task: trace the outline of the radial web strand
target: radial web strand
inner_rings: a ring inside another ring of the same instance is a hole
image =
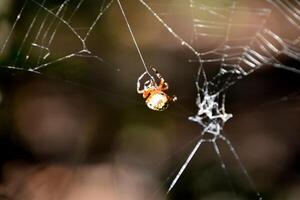
[[[198,113],[188,119],[199,124],[203,127],[204,131],[201,135],[206,134],[213,134],[213,140],[200,139],[175,177],[170,185],[168,192],[172,190],[199,147],[204,142],[211,142],[217,154],[221,159],[220,151],[216,142],[219,139],[225,141],[247,179],[252,188],[256,193],[258,199],[262,199],[262,196],[257,192],[251,179],[229,139],[223,135],[223,127],[226,121],[233,116],[225,112],[225,90],[236,83],[240,79],[267,65],[298,73],[300,72],[299,66],[300,56],[299,45],[300,5],[298,0],[293,1],[269,0],[261,3],[266,7],[257,7],[251,8],[244,5],[237,1],[213,1],[191,0],[187,2],[177,1],[170,3],[167,1],[150,1],[138,0],[168,32],[183,46],[190,50],[196,57],[189,62],[199,63],[199,67],[196,80],[197,96],[196,104],[198,108]],[[188,37],[181,30],[177,30],[175,26],[169,25],[172,14],[179,13],[182,7],[191,9],[189,16],[184,18],[186,22],[191,27],[185,27],[193,32],[192,36]],[[273,15],[280,13],[283,20],[289,22],[289,25],[295,32],[296,37],[287,38],[272,27],[269,22],[274,21]],[[217,41],[215,48],[206,50],[205,47],[205,41]],[[283,58],[286,59],[292,59],[296,65],[292,66],[285,65]],[[215,74],[207,78],[207,72],[210,68],[214,68]],[[221,161],[222,167],[227,175],[227,170],[223,161]]]

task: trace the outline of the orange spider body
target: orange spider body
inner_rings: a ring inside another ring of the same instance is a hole
[[[170,103],[170,102],[174,102],[177,100],[176,96],[171,97],[167,95],[164,91],[168,90],[168,85],[158,72],[157,73],[156,69],[152,68],[152,69],[160,80],[160,84],[158,85],[152,79],[144,83],[144,90],[140,90],[140,84],[139,82],[141,79],[145,74],[145,73],[140,77],[138,81],[137,88],[138,93],[143,94],[143,98],[146,98],[145,102],[148,107],[149,108],[155,111],[163,111],[167,109]]]

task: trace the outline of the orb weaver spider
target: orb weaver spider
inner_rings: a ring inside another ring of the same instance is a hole
[[[152,78],[144,83],[144,87],[145,88],[141,89],[141,82],[142,78],[149,72],[145,72],[138,78],[137,83],[137,91],[139,94],[143,94],[143,97],[145,100],[146,105],[152,110],[157,111],[163,111],[167,109],[170,103],[171,102],[175,102],[178,98],[174,95],[171,97],[164,92],[165,91],[169,89],[168,83],[166,82],[165,82],[164,78],[160,75],[156,69],[152,67],[151,69],[154,71],[157,77],[160,81],[159,86],[156,82],[155,79],[151,77]]]

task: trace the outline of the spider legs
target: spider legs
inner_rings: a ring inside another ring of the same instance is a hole
[[[154,71],[157,77],[160,81],[159,87],[164,91],[164,90],[168,90],[169,88],[169,86],[167,82],[166,83],[164,79],[159,72],[153,67],[151,69]]]
[[[161,79],[162,77],[159,72],[158,72],[156,68],[153,67],[151,68],[158,78]]]
[[[142,79],[147,73],[148,72],[145,72],[138,78],[137,83],[137,91],[140,95],[141,94],[144,92],[144,89],[141,89],[141,84],[140,83]]]
[[[142,94],[143,94],[144,99],[145,98],[150,94],[148,93],[154,90],[162,92],[163,91],[168,90],[169,86],[168,84],[155,68],[152,67],[153,72],[155,72],[156,76],[159,80],[159,85],[158,85],[153,77],[147,71],[142,74],[141,75],[138,79],[137,82],[137,93]],[[149,75],[151,79],[144,82],[144,85],[142,89],[141,82],[144,77],[147,73]],[[171,97],[167,95],[168,101],[173,102],[175,102],[177,99],[176,95]]]

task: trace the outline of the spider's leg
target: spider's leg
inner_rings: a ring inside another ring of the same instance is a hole
[[[137,92],[140,94],[144,92],[144,89],[140,90],[142,89],[140,89],[141,85],[140,83],[142,78],[148,73],[146,72],[145,72],[138,78],[137,83]]]
[[[159,86],[161,89],[162,90],[168,90],[169,88],[169,86],[167,82],[165,82],[165,80],[161,75],[156,69],[152,67],[153,72],[154,71],[156,75],[160,80],[160,82]]]
[[[157,88],[162,89],[164,86],[165,80],[164,79],[157,70],[153,67],[151,68],[152,70],[156,75],[156,76],[160,81],[159,85],[156,85],[156,81],[155,83],[155,87],[159,87]]]
[[[201,137],[200,139],[195,146],[189,155],[187,159],[180,169],[176,176],[173,180],[171,184],[168,189],[167,194],[171,191],[177,182],[178,180],[181,176],[190,162],[191,160],[194,156],[197,151],[203,142],[207,141]],[[207,129],[204,129],[201,134],[202,137],[205,134],[206,130]]]
[[[143,93],[143,98],[147,99],[146,98],[151,94],[151,91],[145,90]]]
[[[156,75],[159,79],[162,79],[162,75],[161,77],[160,73],[157,71],[158,70],[153,67],[151,68]]]
[[[165,80],[161,79],[161,83],[162,87],[161,85],[163,91],[164,90],[168,90],[169,88],[169,86],[167,82],[165,82],[163,81]]]
[[[144,84],[144,89],[146,89],[152,86],[154,86],[153,81],[151,80],[147,80]]]
[[[157,77],[160,81],[160,85],[162,85],[166,82],[165,81],[164,79],[158,71],[158,70],[153,67],[152,68],[152,69],[155,73]]]
[[[229,149],[233,155],[239,166],[242,171],[242,172],[246,178],[249,184],[252,189],[256,194],[256,195],[259,200],[263,199],[260,193],[258,192],[257,191],[255,186],[254,185],[253,181],[248,172],[246,168],[241,161],[240,157],[239,156],[236,151],[231,142],[228,138],[223,135],[219,135],[219,139],[220,137],[227,145]]]
[[[173,94],[171,98],[170,96],[170,100],[174,102],[177,101],[177,96],[174,95]]]

